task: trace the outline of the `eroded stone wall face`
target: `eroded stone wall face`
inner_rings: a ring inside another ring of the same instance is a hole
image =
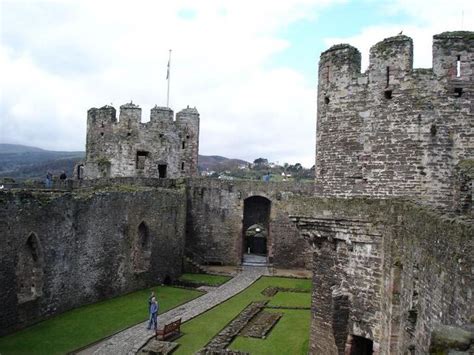
[[[322,186],[322,195],[344,197],[362,195],[380,198],[391,196],[409,196],[446,210],[459,210],[457,198],[459,194],[455,167],[474,156],[473,132],[474,128],[474,34],[470,32],[450,32],[434,36],[433,51],[433,69],[413,69],[413,49],[412,40],[404,35],[386,39],[371,48],[369,69],[364,73],[360,73],[360,54],[357,49],[348,45],[334,46],[322,54],[319,65],[317,134],[316,147],[316,182]]]
[[[84,167],[84,178],[89,179],[112,177],[176,178],[183,177],[198,176],[198,170],[197,166],[199,143],[199,114],[196,109],[188,108],[177,113],[175,121],[171,109],[163,107],[154,107],[151,111],[149,122],[141,123],[141,108],[131,103],[120,107],[119,121],[116,117],[116,110],[110,106],[106,106],[99,109],[93,108],[88,111],[87,127],[86,160]]]
[[[0,251],[0,283],[2,287],[0,294],[0,335],[76,307],[161,283],[167,275],[172,279],[180,275],[184,248],[184,234],[186,210],[185,190],[131,188],[121,192],[120,187],[101,191],[78,190],[72,193],[0,192]],[[137,246],[140,250],[142,258],[138,268],[133,262]],[[146,232],[149,239],[148,244],[141,244],[141,239]]]
[[[353,338],[362,337],[372,342],[374,354],[405,354],[411,351],[417,354],[426,354],[429,350],[431,332],[438,324],[459,325],[469,323],[472,312],[472,279],[470,272],[473,262],[473,225],[461,219],[448,219],[430,211],[405,202],[386,200],[299,198],[293,205],[291,218],[297,226],[302,236],[312,245],[315,252],[313,263],[313,292],[311,338],[311,354],[345,354],[354,344]]]
[[[289,208],[288,201],[290,196],[311,195],[313,190],[312,184],[301,184],[269,183],[253,181],[223,181],[205,178],[188,180],[188,203],[186,242],[186,249],[197,261],[218,262],[229,265],[237,265],[241,262],[243,250],[243,234],[244,200],[250,197],[260,196],[268,199],[271,203],[270,210],[269,232],[267,246],[269,261],[276,266],[283,267],[292,267],[309,268],[311,263],[311,255],[306,243],[299,235],[294,223],[289,219]]]

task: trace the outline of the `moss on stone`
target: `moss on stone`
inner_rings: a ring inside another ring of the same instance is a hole
[[[470,31],[448,31],[434,36],[435,39],[442,38],[462,38],[470,40],[474,40],[474,32]]]
[[[448,350],[466,350],[469,348],[471,339],[471,333],[461,328],[452,326],[440,325],[435,328],[432,334],[431,346],[430,351],[433,354],[444,354]]]
[[[96,163],[99,165],[106,165],[111,164],[109,160],[108,159],[104,157],[99,157],[101,158],[96,159]]]
[[[461,171],[464,174],[472,178],[474,177],[474,159],[466,159],[464,160],[463,160],[458,163],[458,167]]]

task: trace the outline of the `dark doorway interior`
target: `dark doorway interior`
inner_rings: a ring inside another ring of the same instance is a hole
[[[262,255],[267,255],[267,243],[269,231],[269,226],[271,205],[271,201],[266,198],[259,196],[253,196],[244,200],[243,236],[243,253]]]
[[[167,165],[165,164],[159,164],[158,166],[159,178],[166,178],[167,172]]]
[[[352,338],[351,350],[350,355],[372,355],[373,351],[373,341],[369,339],[362,337],[353,335]]]

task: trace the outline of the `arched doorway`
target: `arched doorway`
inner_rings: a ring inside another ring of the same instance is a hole
[[[243,233],[243,256],[244,262],[247,261],[259,263],[266,263],[266,259],[268,252],[268,240],[270,231],[269,228],[270,221],[271,201],[265,197],[259,196],[253,196],[244,200]]]
[[[43,258],[42,251],[39,239],[35,233],[31,233],[27,239],[26,243],[20,249],[16,265],[17,291],[17,295],[18,303],[23,303],[34,300],[41,296],[42,296],[43,282]]]

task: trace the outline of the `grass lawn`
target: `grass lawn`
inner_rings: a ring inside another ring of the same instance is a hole
[[[183,324],[181,328],[184,335],[175,341],[180,345],[173,354],[193,354],[204,346],[252,301],[272,299],[261,294],[262,290],[269,286],[277,286],[291,288],[311,289],[311,280],[271,277],[262,277],[247,289],[227,301],[190,321]],[[252,346],[248,344],[259,342],[258,349],[253,349],[252,354],[261,354],[272,353],[284,354],[279,347],[283,342],[289,345],[284,349],[292,349],[288,354],[295,354],[294,350],[297,350],[296,354],[307,353],[310,322],[310,310],[274,310],[284,314],[266,340],[259,340],[237,337],[230,346],[232,349],[239,350]],[[294,293],[277,297],[280,292],[273,296],[276,300],[273,305],[280,305],[284,306],[289,303],[288,299],[295,295],[297,301],[291,301],[293,305],[310,307],[310,296],[300,296],[309,294]]]
[[[246,351],[252,354],[271,355],[278,354],[305,355],[308,353],[309,337],[309,332],[311,313],[309,310],[302,310],[266,309],[266,311],[282,313],[283,315],[271,331],[266,339],[260,339],[249,337],[245,337],[237,336],[228,348],[234,350]]]
[[[152,288],[134,292],[126,295],[75,309],[41,322],[18,332],[0,338],[0,354],[63,354],[91,343],[137,323],[146,320],[148,316],[148,305],[147,301],[151,290],[155,290],[160,306],[159,313],[163,313],[202,294],[198,291],[162,286]]]
[[[306,293],[284,292],[280,291],[273,297],[267,305],[270,306],[298,307],[310,307],[311,303],[311,292]]]
[[[233,277],[227,276],[215,275],[205,274],[201,274],[185,273],[178,279],[183,281],[204,284],[211,286],[217,286],[221,285],[231,279]]]

